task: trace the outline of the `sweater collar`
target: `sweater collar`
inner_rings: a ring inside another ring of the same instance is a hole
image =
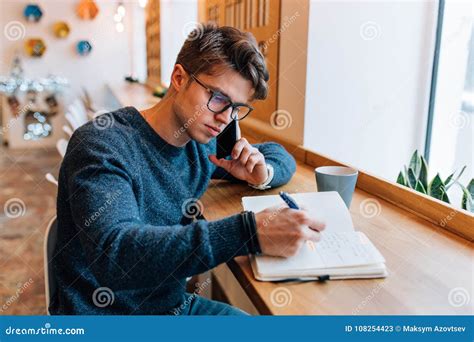
[[[131,113],[131,117],[132,123],[135,123],[134,127],[140,131],[140,135],[143,136],[153,144],[159,151],[172,156],[176,156],[185,152],[187,144],[181,147],[178,147],[170,144],[159,135],[149,124],[141,114],[135,107],[126,107],[125,110],[129,113]]]

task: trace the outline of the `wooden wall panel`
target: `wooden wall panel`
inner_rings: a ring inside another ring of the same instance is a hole
[[[254,104],[255,110],[250,116],[270,124],[270,118],[272,113],[277,110],[278,72],[279,38],[280,15],[281,7],[281,0],[206,0],[205,4],[206,10],[206,16],[204,21],[212,21],[221,26],[232,26],[250,32],[256,37],[259,47],[265,58],[270,76],[269,85],[269,94],[267,99],[263,101],[256,101]]]
[[[146,32],[147,66],[147,84],[152,87],[155,87],[161,84],[160,42],[160,0],[149,0],[146,9]]]

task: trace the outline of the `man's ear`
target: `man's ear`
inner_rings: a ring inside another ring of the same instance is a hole
[[[171,83],[177,92],[178,92],[183,89],[186,85],[188,81],[189,77],[187,73],[184,69],[180,64],[175,64],[171,77]]]

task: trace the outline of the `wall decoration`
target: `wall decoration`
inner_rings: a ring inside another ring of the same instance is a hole
[[[82,40],[77,43],[76,49],[79,55],[80,54],[81,56],[85,56],[89,55],[92,49],[92,46],[90,42],[86,40]]]
[[[54,24],[53,29],[55,36],[59,38],[65,38],[69,35],[70,31],[69,25],[65,22],[63,21],[59,21]]]
[[[87,20],[92,20],[96,17],[99,12],[99,9],[97,5],[94,0],[81,0],[78,5],[76,9],[76,12],[78,16],[82,19]]]
[[[43,40],[39,38],[31,38],[33,39],[28,39],[25,43],[25,50],[27,54],[28,55],[32,57],[42,57],[46,50],[46,46]]]
[[[34,4],[30,4],[26,6],[24,10],[24,16],[27,21],[34,22],[39,22],[43,14],[41,9],[38,5]]]

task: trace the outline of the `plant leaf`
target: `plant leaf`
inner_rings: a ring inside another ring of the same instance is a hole
[[[455,183],[457,182],[462,175],[466,168],[466,164],[461,170],[454,180],[452,180],[452,181],[449,185],[446,183],[445,182],[446,190],[447,190]]]
[[[426,194],[426,192],[425,188],[421,182],[422,181],[418,180],[415,187],[415,190],[424,194]]]
[[[448,186],[449,186],[449,183],[453,177],[455,173],[455,172],[453,173],[449,176],[448,176],[444,182],[445,185]]]
[[[443,201],[449,204],[450,204],[450,202],[449,198],[447,194],[447,191],[443,185],[443,195],[441,199]]]
[[[407,186],[407,182],[405,177],[402,171],[401,170],[397,178],[396,182],[399,184],[404,185],[402,186]]]
[[[408,168],[413,170],[415,176],[418,178],[421,166],[421,159],[419,155],[417,150],[416,149],[411,158]]]
[[[467,187],[465,187],[461,184],[459,184],[463,192],[463,195],[461,204],[462,208],[471,212],[474,212],[474,179],[471,179],[471,180]]]
[[[424,189],[427,189],[428,187],[428,165],[424,157],[422,156],[420,157],[421,163],[420,170],[418,178],[422,185],[423,185]]]
[[[433,179],[430,183],[428,189],[428,194],[432,197],[442,200],[445,189],[444,184],[439,174],[439,172]]]
[[[407,177],[408,183],[410,187],[410,188],[415,189],[417,181],[417,177],[416,177],[414,172],[412,168],[409,168],[408,170]]]
[[[471,180],[469,184],[468,183],[467,189],[471,195],[471,196],[474,200],[474,178],[472,179]]]

